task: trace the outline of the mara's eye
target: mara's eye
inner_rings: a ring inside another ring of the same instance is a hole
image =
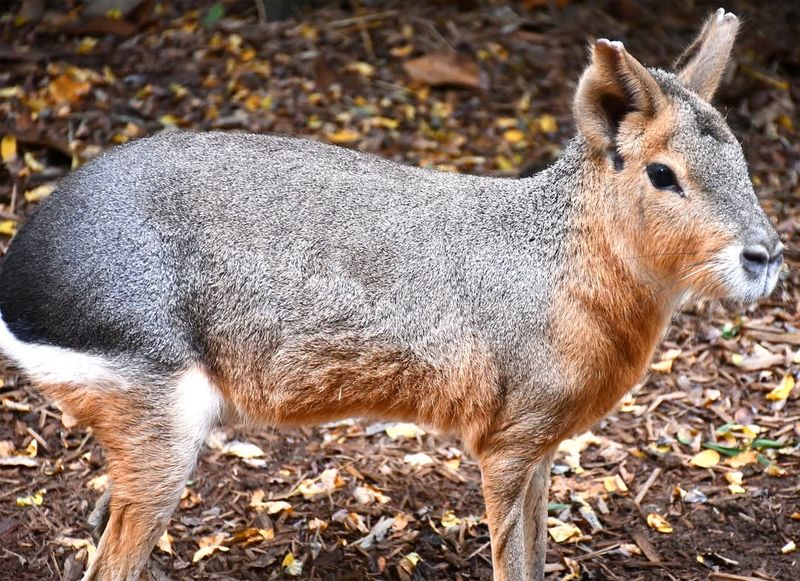
[[[667,166],[663,164],[657,163],[648,165],[646,169],[649,178],[654,187],[659,189],[670,190],[683,194],[682,190],[673,171]]]

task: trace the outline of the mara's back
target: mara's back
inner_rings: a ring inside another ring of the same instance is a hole
[[[535,182],[468,177],[412,168],[361,153],[311,141],[273,136],[178,132],[141,140],[113,150],[66,178],[12,242],[0,278],[0,312],[14,334],[21,339],[92,352],[131,354],[178,368],[194,360],[217,356],[226,344],[240,353],[249,352],[262,363],[290,337],[375,342],[425,353],[473,335],[488,344],[508,341],[509,330],[493,328],[504,303],[526,302],[507,312],[530,328],[543,320],[547,282],[551,279],[560,245],[552,243],[563,229],[565,201],[539,194]],[[513,276],[497,277],[498,269]]]

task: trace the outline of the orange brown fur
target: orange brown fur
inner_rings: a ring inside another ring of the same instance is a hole
[[[418,422],[441,430],[458,432],[473,450],[479,448],[499,405],[499,383],[496,370],[488,353],[475,343],[468,343],[456,354],[438,360],[424,360],[409,349],[352,339],[313,338],[283,346],[266,361],[256,355],[243,352],[240,346],[217,343],[209,365],[210,374],[228,402],[247,417],[274,425],[321,423],[347,417],[374,417]]]
[[[81,424],[91,427],[95,436],[105,449],[109,476],[114,487],[109,506],[109,519],[97,552],[85,580],[126,579],[126,572],[139,570],[166,525],[177,502],[185,480],[185,470],[175,469],[180,463],[176,460],[187,453],[171,445],[169,413],[155,395],[135,386],[96,388],[77,388],[72,385],[39,385],[45,394],[59,402],[63,410],[74,416]]]
[[[642,204],[654,204],[640,167],[625,167],[615,177],[609,167],[598,160],[599,175],[594,176],[595,183],[585,188],[584,208],[578,213],[577,235],[573,239],[572,259],[565,282],[556,295],[553,345],[559,345],[568,376],[574,378],[569,414],[561,421],[562,430],[552,435],[555,441],[586,429],[610,411],[644,373],[678,300],[690,283],[696,287],[718,285],[717,279],[704,273],[693,274],[703,263],[731,243],[731,235],[700,225],[704,221],[692,220],[683,229],[667,205],[642,211]],[[620,151],[626,159],[662,159],[669,156],[668,142],[677,122],[673,108],[665,107],[656,118],[647,122],[633,113],[620,129]],[[615,181],[628,184],[642,182],[640,195],[634,201],[602,186]],[[690,179],[678,158],[671,158],[671,165],[686,183]]]

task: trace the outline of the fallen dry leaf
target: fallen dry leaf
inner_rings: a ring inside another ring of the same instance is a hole
[[[765,398],[771,401],[778,401],[787,399],[795,386],[795,381],[793,375],[790,373],[784,376],[780,384],[768,393]]]
[[[159,550],[169,555],[173,555],[173,551],[172,547],[173,537],[165,530],[164,532],[158,540],[156,546]]]
[[[235,440],[228,443],[224,446],[222,451],[224,455],[234,456],[245,459],[255,458],[263,456],[264,454],[263,450],[254,444]]]
[[[691,458],[689,462],[691,465],[703,468],[707,468],[718,465],[720,461],[720,454],[715,450],[707,449],[698,453]]]
[[[302,574],[303,566],[302,562],[297,560],[294,556],[292,552],[288,552],[282,561],[281,565],[285,574],[291,576],[298,576]]]
[[[61,74],[48,84],[48,91],[53,100],[57,104],[70,104],[74,103],[91,91],[91,82],[84,80],[76,80],[65,74]]]
[[[433,458],[427,454],[423,452],[412,454],[406,454],[403,461],[413,466],[422,466],[427,465],[435,463],[434,462]]]
[[[477,89],[482,87],[480,70],[476,61],[466,55],[454,53],[432,53],[404,62],[403,68],[412,80],[434,86],[451,85]]]
[[[668,534],[672,533],[673,529],[669,522],[662,516],[656,513],[651,513],[647,515],[647,523],[649,527],[661,533]]]
[[[306,500],[310,500],[321,494],[328,494],[345,485],[345,481],[340,477],[337,468],[325,469],[322,474],[316,478],[303,480],[298,486],[294,494],[302,494]]]
[[[4,163],[11,163],[17,159],[17,140],[15,136],[10,134],[5,134],[0,141],[0,155]]]
[[[198,542],[199,549],[193,553],[192,562],[196,563],[202,559],[206,558],[218,551],[226,552],[230,549],[222,544],[229,537],[225,532],[219,532],[214,534],[200,538]]]
[[[548,517],[548,533],[555,542],[562,543],[582,537],[583,535],[582,531],[576,526],[552,517]]]
[[[415,438],[422,435],[425,435],[426,432],[421,428],[415,424],[411,423],[390,423],[385,428],[385,432],[390,439],[394,440],[408,438]]]

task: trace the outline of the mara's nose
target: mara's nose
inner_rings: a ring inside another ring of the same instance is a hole
[[[775,268],[780,267],[783,260],[783,246],[777,239],[774,243],[762,242],[745,246],[742,250],[740,256],[741,264],[744,270],[753,276],[757,277],[761,277],[766,269],[771,266]]]

